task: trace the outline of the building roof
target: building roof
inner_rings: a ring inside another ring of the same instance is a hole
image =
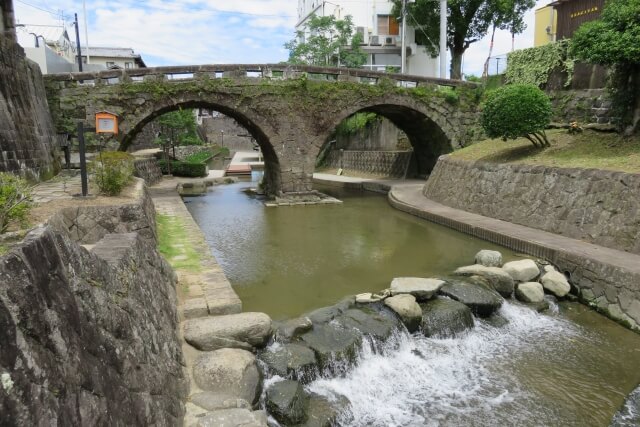
[[[45,40],[47,44],[55,44],[60,43],[65,39],[69,41],[69,35],[64,26],[36,25],[24,25],[16,28],[16,32],[19,44],[24,47],[33,47],[35,43],[34,40],[34,34],[38,36],[42,36]]]
[[[135,51],[131,48],[105,47],[89,46],[89,56],[93,58],[94,57],[115,58],[132,59],[137,63],[139,67],[143,68],[147,67],[144,61],[140,55],[135,53]],[[82,50],[83,56],[86,56],[87,50],[87,46],[81,46]]]

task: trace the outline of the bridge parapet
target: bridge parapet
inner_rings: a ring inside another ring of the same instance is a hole
[[[48,81],[69,82],[81,82],[85,84],[117,84],[121,82],[138,82],[146,80],[177,80],[181,81],[195,79],[203,77],[214,78],[251,78],[275,80],[282,80],[299,78],[304,75],[313,79],[329,81],[348,81],[366,84],[377,84],[383,81],[388,82],[394,82],[398,86],[406,87],[431,86],[441,86],[454,88],[463,87],[472,88],[477,87],[476,83],[457,80],[435,78],[403,74],[388,73],[361,69],[323,67],[285,64],[229,64],[217,65],[198,65],[174,66],[117,70],[108,70],[97,72],[67,73],[53,74],[45,76]]]

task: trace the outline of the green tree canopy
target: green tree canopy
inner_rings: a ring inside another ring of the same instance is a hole
[[[198,145],[202,143],[197,133],[197,125],[193,110],[189,109],[185,110],[180,110],[170,112],[158,117],[157,122],[160,126],[160,134],[158,138],[160,143],[164,145]]]
[[[448,20],[447,25],[447,46],[452,51],[451,66],[451,78],[459,80],[462,76],[462,57],[467,48],[484,37],[492,25],[502,29],[508,29],[514,34],[522,32],[525,27],[523,19],[524,13],[534,5],[534,0],[447,0],[447,7]],[[433,0],[416,0],[416,2],[408,5],[409,18],[407,23],[416,27],[416,41],[425,47],[434,56],[439,55],[439,31],[440,9]],[[393,13],[400,18],[401,12],[401,0],[393,0],[395,4]]]
[[[613,67],[614,71],[609,83],[609,89],[612,95],[614,112],[620,119],[620,126],[628,133],[637,132],[640,128],[640,0],[609,0],[606,4],[600,19],[583,24],[574,34],[571,45],[571,50],[576,58]]]
[[[295,38],[284,45],[290,51],[289,63],[322,66],[334,66],[359,67],[365,63],[367,57],[359,45],[363,40],[361,34],[354,34],[354,28],[351,16],[347,16],[342,20],[338,20],[333,15],[321,17],[312,15],[304,26],[304,30],[298,31]]]

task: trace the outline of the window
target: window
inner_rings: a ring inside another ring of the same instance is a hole
[[[378,15],[378,35],[399,35],[399,25],[397,20],[393,16],[387,15]]]
[[[106,63],[106,67],[109,68],[113,67],[115,66],[115,62],[107,61]]]
[[[125,69],[129,69],[133,68],[133,63],[129,62],[125,62]]]

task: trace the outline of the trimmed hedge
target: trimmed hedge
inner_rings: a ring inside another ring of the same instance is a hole
[[[176,176],[189,177],[202,177],[207,176],[207,165],[203,163],[190,163],[178,161],[171,161],[171,170],[172,174]],[[159,165],[164,175],[169,173],[166,160],[159,160]]]

